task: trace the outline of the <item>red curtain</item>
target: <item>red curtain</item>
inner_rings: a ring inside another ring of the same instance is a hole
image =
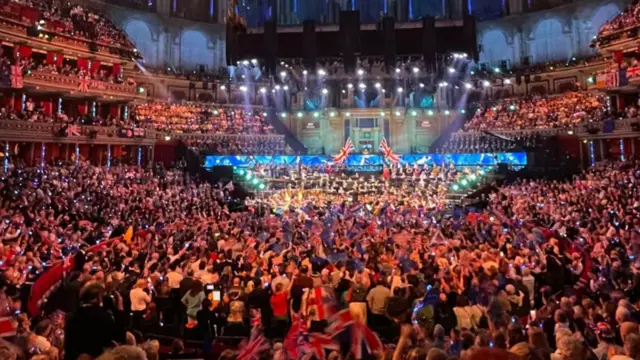
[[[32,48],[26,45],[20,45],[19,48],[19,53],[20,57],[24,58],[28,58],[31,56],[32,52]]]
[[[87,104],[78,104],[77,107],[79,115],[86,115],[87,113],[88,108]]]
[[[614,52],[614,57],[615,61],[619,66],[622,63],[623,59],[623,51],[619,50]]]
[[[21,17],[25,19],[29,22],[33,24],[34,24],[39,21],[41,17],[40,12],[36,9],[28,7],[22,7]]]
[[[57,54],[55,65],[58,67],[62,67],[63,65],[64,55],[62,53],[58,53],[60,54]]]
[[[77,64],[78,68],[82,69],[86,71],[88,68],[88,59],[84,58],[78,58],[77,60]]]
[[[114,77],[118,77],[120,75],[121,69],[121,65],[119,64],[114,64],[112,73]]]
[[[99,69],[101,65],[101,62],[98,60],[92,60],[92,64],[90,72],[93,74],[97,72]]]
[[[52,115],[53,111],[53,104],[51,100],[44,100],[40,102],[43,109],[44,114],[47,115]]]
[[[23,99],[22,94],[16,94],[14,99],[14,110],[17,112],[21,112],[22,110]]]
[[[112,104],[110,109],[110,113],[111,117],[115,119],[119,119],[120,117],[120,105],[116,104]]]
[[[50,51],[47,52],[46,60],[47,64],[56,64],[57,66],[55,59],[56,59],[56,55],[54,52]]]

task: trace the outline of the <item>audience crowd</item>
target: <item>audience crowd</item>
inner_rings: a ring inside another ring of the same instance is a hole
[[[496,188],[487,198],[487,209],[468,213],[451,212],[444,205],[444,196],[415,196],[413,187],[398,181],[376,182],[365,191],[322,191],[322,187],[289,189],[247,203],[247,208],[232,208],[229,186],[207,184],[178,171],[157,169],[152,172],[132,167],[97,168],[84,165],[33,170],[14,167],[0,181],[2,198],[0,230],[3,240],[0,255],[2,275],[2,315],[13,319],[18,331],[0,349],[8,358],[71,359],[79,358],[132,359],[159,358],[160,347],[153,334],[162,331],[176,337],[168,358],[204,357],[217,350],[223,359],[237,359],[253,348],[255,359],[320,358],[369,358],[368,351],[389,359],[513,358],[542,359],[638,359],[640,344],[638,322],[640,234],[639,163],[602,163],[567,181],[523,180]],[[76,253],[74,270],[44,306],[45,314],[24,314],[19,290],[54,263]],[[464,169],[453,174],[447,167],[435,166],[410,178],[431,181],[481,175],[478,169]],[[180,339],[199,342],[202,347],[189,354]],[[251,336],[251,342],[244,347],[232,338]],[[422,189],[435,194],[446,189],[444,185]],[[367,346],[341,335],[346,331]],[[87,246],[105,244],[87,252]],[[226,346],[212,348],[212,341]],[[115,242],[105,240],[121,235]]]
[[[596,40],[601,41],[612,36],[616,32],[638,26],[640,18],[640,8],[638,2],[635,1],[630,4],[621,12],[611,19],[605,22],[600,29]]]

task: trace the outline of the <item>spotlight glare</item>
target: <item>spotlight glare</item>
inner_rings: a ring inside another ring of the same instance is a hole
[[[241,63],[246,66],[249,65],[249,61],[245,60]]]
[[[422,83],[420,83],[419,86],[420,88],[424,88],[426,86]]]
[[[498,68],[494,68],[494,72],[496,73],[500,73],[502,71]]]
[[[385,112],[381,112],[380,114],[381,116],[385,116]]]
[[[352,83],[348,83],[347,87],[350,89],[354,88],[353,87],[353,84]]]
[[[329,92],[327,88],[323,88],[322,90],[322,94],[326,95],[327,93],[328,95],[328,91]]]
[[[484,87],[488,87],[490,86],[490,82],[486,80],[483,81],[483,85]]]
[[[375,86],[375,88],[379,89],[381,86],[381,84],[380,83],[376,83]]]
[[[286,112],[282,112],[281,114],[281,118],[282,116],[283,118],[287,116],[287,113]]]
[[[402,87],[398,87],[397,90],[398,93],[402,93],[403,92],[403,88]]]
[[[319,69],[317,73],[318,73],[318,75],[322,76],[326,75],[326,73],[323,69]]]
[[[266,93],[266,89],[267,88],[263,87],[261,89],[260,87],[260,91],[262,94]]]
[[[223,84],[220,88],[221,90],[225,90],[226,88],[225,84],[224,86]]]
[[[350,117],[351,113],[350,115],[350,112],[346,112],[345,115],[345,117]]]
[[[445,110],[444,113],[445,115],[449,115],[450,113],[450,111],[449,110]]]
[[[456,72],[456,70],[454,68],[450,67],[447,69],[449,70],[447,71],[451,74]]]
[[[254,65],[257,64],[257,59],[252,59],[251,61]]]
[[[429,115],[427,116],[433,116],[434,114],[435,113],[431,110],[428,110],[427,114]]]
[[[416,114],[418,113],[414,110],[415,111],[411,111],[411,115],[414,116],[418,115]]]
[[[329,116],[330,115],[332,117],[333,117],[337,114],[334,112],[330,112]]]
[[[290,90],[288,89],[290,88],[286,85],[282,88],[286,91]]]
[[[303,113],[302,112],[298,112],[297,115],[298,118],[302,118],[303,117]]]
[[[282,77],[286,77],[287,73],[285,71],[281,71],[283,72],[280,72],[280,76]]]
[[[280,85],[276,85],[275,88],[276,90],[280,90]]]
[[[242,92],[246,92],[247,91],[247,87],[245,86],[241,86],[240,89]]]
[[[267,116],[269,115],[265,112],[263,112],[262,115],[266,117]]]
[[[367,86],[363,83],[361,83],[358,85],[360,89],[365,89],[366,87]]]
[[[471,89],[473,86],[469,83],[465,83],[464,85],[466,89]]]
[[[504,82],[506,84],[511,84],[511,80],[509,79],[505,79]]]
[[[401,112],[400,111],[396,111],[395,114],[396,116],[400,116],[401,114]]]
[[[418,73],[420,71],[419,68],[415,67],[412,69],[414,73]]]
[[[305,69],[303,72],[303,75],[307,75],[308,73],[307,69],[306,71]]]
[[[318,112],[314,112],[313,115],[315,118],[319,117],[319,113]]]
[[[357,72],[359,76],[365,75],[364,74],[364,70],[360,69],[358,69]]]
[[[400,73],[401,72],[400,68],[396,68],[395,71],[396,73]]]

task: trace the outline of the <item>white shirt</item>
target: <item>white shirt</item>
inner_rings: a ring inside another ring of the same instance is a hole
[[[135,288],[130,291],[131,311],[141,311],[145,310],[148,303],[151,302],[151,296],[143,291],[143,289],[139,288]]]
[[[180,286],[180,282],[184,279],[183,275],[175,271],[171,271],[166,275],[168,283],[168,286],[172,289],[178,289]]]

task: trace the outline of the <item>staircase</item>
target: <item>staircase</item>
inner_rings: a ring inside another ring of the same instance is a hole
[[[436,140],[429,146],[429,152],[434,153],[448,141],[452,134],[462,127],[465,122],[472,117],[472,115],[475,111],[475,109],[468,109],[465,114],[458,112],[458,114],[454,120],[446,126],[444,130],[440,134]]]
[[[275,109],[266,109],[267,116],[267,120],[274,128],[278,134],[285,136],[285,143],[293,150],[295,154],[300,155],[307,153],[307,149],[304,145],[289,129],[280,119]]]

